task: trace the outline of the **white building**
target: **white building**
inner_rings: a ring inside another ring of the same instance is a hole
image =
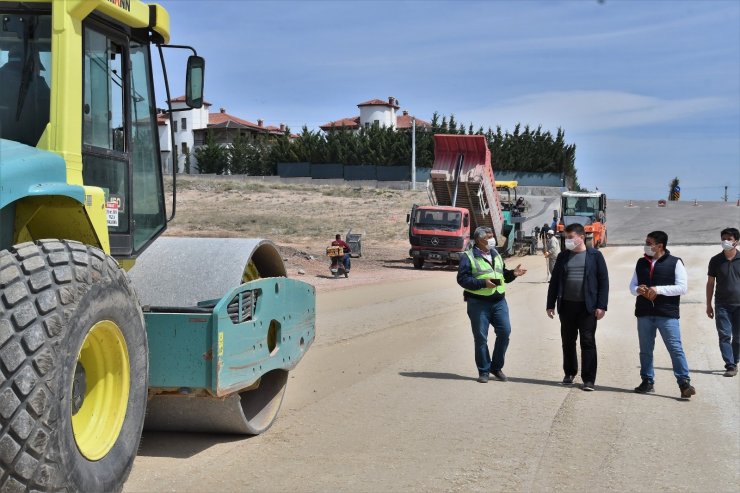
[[[186,156],[191,154],[191,166],[194,161],[192,154],[194,146],[194,131],[206,128],[209,122],[209,108],[211,104],[205,101],[202,107],[198,109],[186,109],[185,97],[181,96],[170,101],[173,110],[183,109],[183,111],[173,111],[172,115],[174,127],[174,146],[177,150],[178,158],[178,172],[183,172],[185,168]],[[170,130],[169,114],[160,114],[157,119],[158,123],[160,146],[162,156],[163,172],[172,173],[173,148]]]
[[[398,130],[403,130],[410,129],[412,125],[412,120],[416,119],[416,126],[421,129],[431,128],[431,124],[425,121],[408,114],[408,111],[403,111],[401,115],[396,114],[400,107],[397,99],[393,97],[389,97],[387,101],[375,99],[364,102],[357,105],[360,110],[360,116],[344,118],[330,122],[320,126],[321,130],[328,131],[343,129],[347,130],[358,131],[362,128],[368,128],[376,124],[381,127],[394,128]]]

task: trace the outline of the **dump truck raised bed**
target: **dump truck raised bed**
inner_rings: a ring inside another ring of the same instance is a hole
[[[476,135],[470,136],[438,134],[434,136],[435,142],[435,157],[428,186],[429,197],[432,205],[425,206],[414,205],[408,217],[409,228],[410,252],[414,267],[421,268],[426,263],[455,264],[471,244],[471,235],[478,226],[490,227],[502,252],[510,255],[514,250],[514,224],[506,222],[495,183],[491,160],[491,154],[484,136]]]
[[[164,49],[189,49],[194,53],[188,59],[184,99],[189,109],[202,106],[205,61],[190,47],[169,45],[169,18],[164,8],[134,0],[52,0],[0,3],[0,491],[119,491],[131,470],[145,422],[148,428],[250,434],[265,432],[277,415],[289,374],[315,340],[315,298],[313,286],[286,277],[285,268],[275,246],[267,240],[159,239],[167,224],[151,57],[158,52],[170,103]],[[175,191],[169,220],[174,217]]]

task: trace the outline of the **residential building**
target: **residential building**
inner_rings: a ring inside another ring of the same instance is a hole
[[[209,114],[208,109],[212,104],[205,101],[201,108],[196,109],[188,108],[185,102],[185,96],[181,96],[170,101],[173,110],[174,145],[177,149],[178,161],[177,171],[182,173],[185,168],[186,155],[191,154],[194,148],[194,132],[207,127],[209,120]],[[169,114],[159,114],[157,119],[159,132],[160,150],[162,157],[163,171],[171,174],[173,155],[172,151],[173,145],[171,137]]]
[[[368,128],[373,125],[378,125],[382,127],[391,127],[397,130],[409,130],[412,126],[415,118],[417,129],[426,131],[431,130],[431,123],[408,114],[408,111],[403,110],[399,116],[397,113],[400,108],[398,100],[393,97],[389,97],[387,101],[378,99],[375,99],[360,103],[357,105],[360,111],[360,116],[343,118],[324,124],[319,127],[326,132],[343,129],[353,131],[358,131],[362,128]]]
[[[261,118],[254,123],[229,114],[222,108],[217,112],[212,113],[208,111],[212,105],[206,101],[200,109],[189,109],[185,103],[185,97],[181,96],[170,101],[173,110],[182,110],[173,112],[174,147],[171,136],[169,113],[162,113],[157,116],[163,172],[172,173],[173,147],[177,149],[178,161],[177,172],[184,172],[187,156],[190,155],[191,172],[195,171],[197,163],[192,151],[205,144],[209,131],[213,135],[215,142],[228,147],[238,135],[253,140],[261,136],[272,138],[285,134],[286,127],[283,123],[278,126],[266,126]]]

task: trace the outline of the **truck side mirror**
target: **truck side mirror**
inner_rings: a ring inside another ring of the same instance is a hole
[[[411,215],[407,213],[406,216],[406,223],[408,224],[410,223],[410,219]]]
[[[187,63],[186,80],[186,103],[188,107],[197,109],[203,107],[203,94],[205,59],[199,56],[192,55],[188,57]]]
[[[469,223],[469,219],[467,215],[466,214],[463,218],[463,225],[464,227],[468,227]]]

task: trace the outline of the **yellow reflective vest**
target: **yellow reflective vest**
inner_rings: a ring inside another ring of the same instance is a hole
[[[500,280],[500,284],[492,288],[486,287],[476,290],[464,289],[470,293],[482,296],[490,296],[496,293],[505,294],[504,269],[504,264],[501,255],[496,255],[493,259],[493,268],[483,257],[476,257],[471,249],[465,252],[470,261],[472,275],[477,279],[483,280],[488,279],[496,279]]]

